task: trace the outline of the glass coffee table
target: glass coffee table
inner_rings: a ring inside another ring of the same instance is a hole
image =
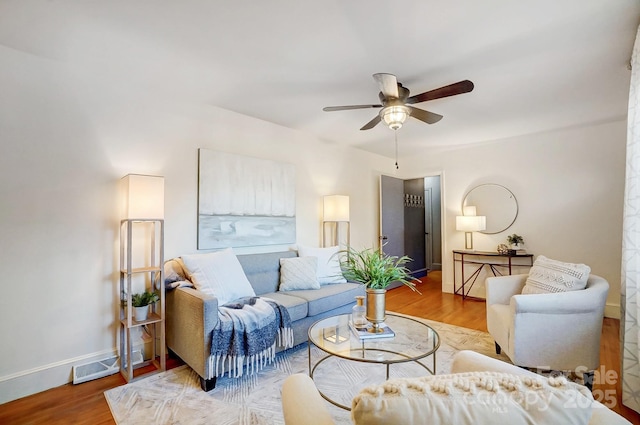
[[[385,365],[385,379],[389,379],[391,365],[412,362],[433,375],[436,373],[436,352],[440,345],[440,338],[436,331],[425,323],[408,317],[387,313],[385,324],[395,332],[395,337],[361,339],[355,335],[349,324],[352,315],[346,314],[329,317],[316,322],[309,328],[308,335],[309,375],[315,381],[314,374],[324,362],[340,359],[357,362]],[[321,396],[331,403],[349,411],[349,407],[335,400],[318,388]],[[320,359],[312,362],[312,350],[313,346],[322,351]],[[432,357],[429,365],[423,361],[430,356]]]

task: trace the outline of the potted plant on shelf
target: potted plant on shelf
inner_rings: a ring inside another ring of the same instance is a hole
[[[413,259],[407,256],[397,257],[384,254],[379,248],[375,250],[370,248],[358,251],[350,247],[346,250],[341,251],[343,257],[340,262],[343,274],[347,280],[363,284],[367,293],[366,318],[373,326],[371,332],[381,332],[380,325],[385,319],[385,298],[387,287],[392,283],[398,281],[419,293],[413,281],[410,270],[404,266]]]
[[[132,305],[134,308],[134,317],[136,321],[142,321],[147,320],[148,313],[149,309],[149,305],[153,304],[159,301],[159,296],[154,292],[146,291],[142,293],[137,293],[132,295]]]
[[[514,234],[507,236],[507,241],[510,245],[512,251],[514,251],[512,254],[516,254],[515,253],[516,250],[521,249],[521,244],[525,243],[524,242],[523,237],[514,233]]]

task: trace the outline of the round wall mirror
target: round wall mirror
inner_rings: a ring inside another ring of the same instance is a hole
[[[518,203],[513,193],[505,187],[497,184],[482,184],[469,191],[463,200],[462,207],[471,206],[476,206],[476,215],[481,216],[486,216],[486,229],[479,233],[492,234],[499,233],[509,228],[516,220],[518,213]]]

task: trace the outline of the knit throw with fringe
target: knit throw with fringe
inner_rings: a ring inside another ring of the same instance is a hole
[[[212,345],[210,358],[212,375],[208,378],[224,376],[226,370],[228,377],[239,377],[243,375],[245,365],[247,373],[252,373],[271,363],[275,357],[276,347],[289,348],[293,346],[293,333],[290,316],[285,307],[270,299],[255,297],[250,297],[218,308],[219,321],[212,333]]]

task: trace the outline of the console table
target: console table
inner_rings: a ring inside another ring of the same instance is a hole
[[[531,267],[533,264],[533,254],[501,254],[497,252],[485,251],[461,250],[453,250],[453,267],[454,293],[466,298],[481,272],[487,266],[494,276],[502,276],[506,271],[510,276],[512,273],[512,268],[520,266]],[[461,266],[461,283],[458,288],[456,284],[456,265],[458,262]],[[465,278],[465,265],[473,265],[478,267],[469,276]]]

